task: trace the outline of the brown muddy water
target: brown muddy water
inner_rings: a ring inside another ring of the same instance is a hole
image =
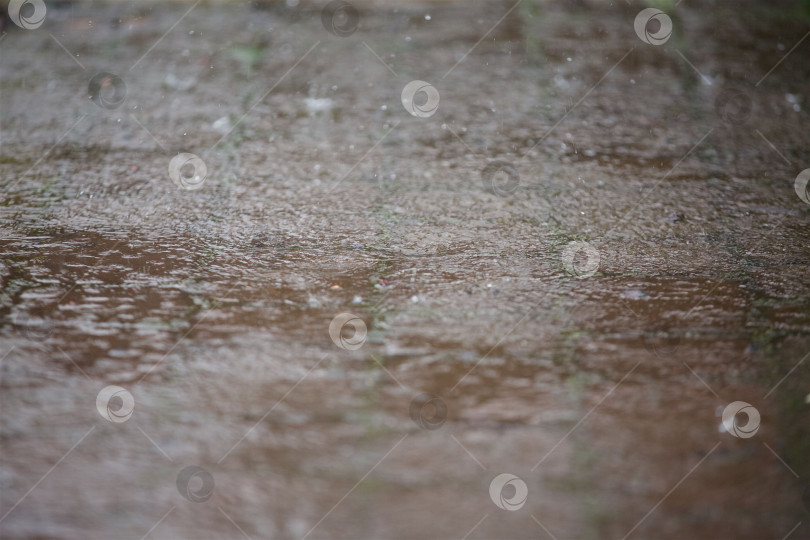
[[[797,2],[663,2],[645,16],[636,1],[395,3],[182,4],[48,2],[44,21],[36,22],[37,2],[31,1],[6,22],[0,34],[0,169],[2,176],[0,294],[0,535],[4,538],[810,538],[810,205],[795,188],[810,165],[810,19]]]

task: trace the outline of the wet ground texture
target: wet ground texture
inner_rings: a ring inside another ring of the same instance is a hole
[[[810,538],[810,205],[797,196],[793,180],[810,165],[810,20],[796,2],[692,2],[659,6],[672,24],[672,36],[656,45],[661,17],[639,36],[633,23],[643,6],[634,2],[361,3],[331,11],[323,4],[49,4],[45,23],[27,31],[7,20],[0,42],[0,244],[2,248],[0,308],[0,534],[4,538],[718,538]],[[421,90],[403,104],[403,90],[413,80]]]

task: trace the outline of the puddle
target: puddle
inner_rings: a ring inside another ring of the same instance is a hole
[[[801,47],[757,87],[752,87],[807,31],[792,6],[678,6],[672,43],[661,48],[644,43],[632,31],[637,8],[594,3],[520,5],[476,46],[512,3],[427,3],[402,7],[358,2],[360,26],[345,39],[324,28],[318,5],[286,3],[196,6],[117,4],[48,6],[48,22],[36,32],[9,28],[0,49],[3,199],[0,208],[0,407],[0,529],[5,538],[184,537],[557,537],[801,538],[810,535],[802,495],[810,482],[807,353],[810,348],[810,211],[794,194],[795,169],[808,161]],[[753,103],[746,121],[732,126],[715,111],[718,86],[742,84]],[[104,109],[86,97],[88,82],[99,70],[115,74],[127,85],[123,105]],[[412,79],[434,84],[441,99],[433,116],[412,116],[402,105],[401,90]],[[208,170],[201,189],[184,191],[169,176],[170,161],[179,153],[196,154]],[[739,400],[761,415],[753,438],[722,431],[724,408]],[[491,482],[504,472],[512,476],[497,499],[490,496]],[[330,337],[330,323],[343,312],[355,323]],[[493,189],[494,161],[508,172],[504,189]],[[678,51],[718,83],[705,85]]]

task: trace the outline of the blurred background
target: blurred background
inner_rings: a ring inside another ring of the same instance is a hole
[[[0,280],[0,535],[4,538],[810,538],[810,149],[810,7],[807,0],[639,2],[635,0],[170,2],[4,0],[0,41]]]

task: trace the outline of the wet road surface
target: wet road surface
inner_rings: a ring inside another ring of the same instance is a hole
[[[358,4],[323,16],[323,5],[50,5],[41,28],[8,27],[0,43],[1,307],[0,533],[5,538],[810,538],[810,206],[797,196],[794,179],[809,166],[810,24],[793,3],[682,5],[665,11],[673,34],[657,46],[632,26],[642,5],[525,3]],[[403,104],[403,88],[415,80],[423,91]],[[195,154],[200,162],[171,162],[179,153]]]

